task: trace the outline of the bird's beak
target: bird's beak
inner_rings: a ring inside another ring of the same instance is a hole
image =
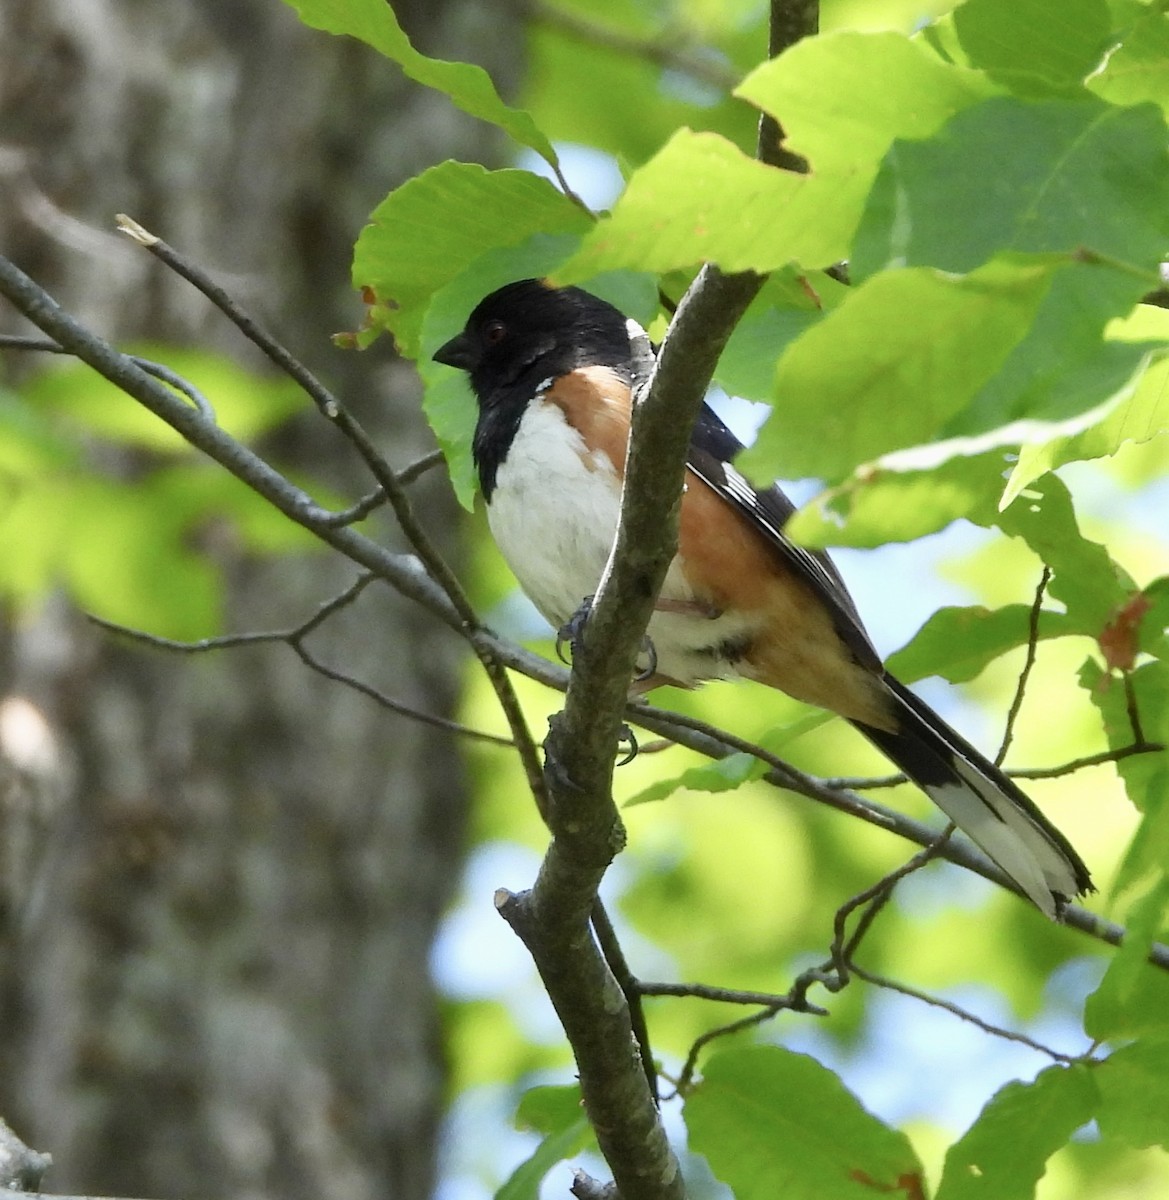
[[[456,368],[469,371],[476,365],[478,357],[470,338],[464,333],[460,333],[440,347],[433,356],[434,361]]]

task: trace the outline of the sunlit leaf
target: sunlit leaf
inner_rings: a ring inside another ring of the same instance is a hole
[[[210,404],[221,427],[242,441],[249,441],[269,431],[296,412],[312,405],[298,385],[284,375],[260,374],[244,369],[228,357],[207,351],[156,345],[138,345],[126,348],[130,352],[160,363],[196,387]],[[185,440],[173,429],[90,367],[68,360],[38,373],[22,387],[22,396],[28,404],[67,419],[74,432],[81,430],[106,439],[159,452],[193,453]]]
[[[794,260],[812,268],[843,258],[857,215],[856,204],[823,178],[771,168],[749,157],[720,135],[682,129],[646,164],[634,172],[609,216],[601,219],[585,239],[580,251],[557,272],[557,280],[574,283],[598,272],[621,269],[650,270],[661,273],[711,260],[729,271],[772,270]]]
[[[1169,157],[1165,121],[1154,107],[1118,108],[1090,96],[1079,100],[1025,100],[1015,97],[993,97],[956,114],[933,138],[919,142],[899,141],[891,148],[871,193],[852,256],[853,275],[860,279],[887,265],[929,265],[953,271],[969,271],[1006,250],[1030,253],[1075,253],[1084,248],[1148,272],[1148,282],[1134,278],[1135,289],[1156,287],[1155,267],[1169,240]]]
[[[78,479],[69,496],[69,539],[60,547],[62,575],[79,605],[106,619],[170,638],[195,639],[220,630],[222,585],[219,572],[208,558],[197,555],[185,544],[189,525],[183,513],[167,506],[149,480],[130,490],[98,479]]]
[[[684,1112],[691,1148],[705,1155],[716,1176],[731,1187],[737,1200],[871,1200],[876,1193],[910,1197],[921,1194],[921,1167],[906,1137],[868,1113],[837,1077],[810,1057],[773,1046],[759,1046],[719,1052],[704,1065],[702,1081],[686,1099]]]
[[[497,125],[523,146],[528,146],[550,162],[556,162],[556,157],[550,143],[527,112],[511,108],[502,101],[487,73],[474,64],[430,58],[416,51],[399,25],[392,9],[384,0],[288,0],[307,25],[330,33],[349,35],[362,41],[398,63],[410,79],[445,93],[456,106],[473,116]]]
[[[1169,912],[1169,876],[1162,876],[1126,913],[1126,936],[1120,948],[1116,951],[1098,988],[1086,1000],[1084,1030],[1096,1040],[1128,1038],[1148,1033],[1164,1033],[1169,1005],[1169,976],[1162,970],[1148,963],[1147,958],[1152,944],[1164,935],[1167,927],[1166,917]]]
[[[1082,629],[1099,633],[1111,616],[1136,590],[1131,578],[1113,561],[1105,547],[1084,537],[1080,532],[1068,487],[1056,476],[1048,475],[1039,480],[993,521],[1005,532],[1022,538],[1039,557],[1052,568],[1053,576],[1049,588],[1050,595],[1064,603],[1069,617]]]
[[[1105,672],[1094,659],[1081,670],[1081,685],[1088,692],[1101,717],[1110,748],[1117,750],[1128,748],[1139,740],[1133,722],[1134,712],[1144,739],[1155,744],[1169,745],[1169,665],[1158,660],[1144,662],[1123,681],[1117,673]],[[1116,766],[1132,804],[1142,813],[1142,821],[1132,839],[1117,874],[1114,890],[1119,894],[1169,874],[1165,848],[1169,841],[1169,757],[1163,750],[1124,757]],[[1152,630],[1144,629],[1144,637],[1157,643]],[[1154,601],[1153,613],[1164,613],[1164,606]],[[1155,931],[1148,936],[1161,936]]]
[[[1169,1150],[1169,1009],[1163,1009],[1162,1031],[1158,1035],[1143,1038],[1117,1050],[1097,1069],[1095,1076],[1101,1099],[1098,1118],[1101,1135],[1138,1148],[1156,1145]]]
[[[1169,114],[1169,14],[1156,7],[1149,7],[1124,35],[1118,45],[1113,48],[1100,71],[1086,82],[1090,89],[1115,104],[1132,105],[1147,101],[1158,104],[1164,113]]]
[[[417,357],[423,319],[431,297],[485,253],[499,247],[517,246],[534,234],[583,233],[590,225],[589,217],[546,180],[522,170],[489,171],[479,165],[447,161],[419,174],[395,190],[374,210],[354,249],[353,284],[373,291],[382,317],[402,353]]]
[[[1010,1083],[995,1095],[968,1131],[949,1150],[935,1200],[1033,1200],[1036,1182],[1044,1175],[1047,1159],[1067,1142],[1072,1133],[1092,1119],[1100,1102],[1090,1069],[1081,1065],[1050,1067],[1029,1084]]]
[[[1085,426],[1083,417],[1074,418],[1065,432],[1054,428],[1055,440],[1024,446],[1004,493],[1003,503],[1007,504],[1032,481],[1044,473],[1068,462],[1097,458],[1114,454],[1127,442],[1145,442],[1169,429],[1169,361],[1162,352],[1146,353],[1146,364],[1118,402]],[[1141,345],[1145,348],[1169,343],[1169,311],[1145,304],[1137,308],[1127,319],[1113,323],[1108,332],[1111,338]]]
[[[779,361],[775,387],[777,409],[743,460],[744,469],[757,481],[812,476],[835,482],[848,474],[855,465],[900,448],[931,440],[1000,367],[1012,347],[1024,336],[1061,260],[1009,260],[995,261],[963,278],[920,267],[883,273],[858,286],[846,301],[792,343]]]
[[[517,1128],[533,1130],[544,1135],[544,1139],[529,1159],[519,1165],[496,1195],[496,1200],[537,1200],[541,1182],[555,1165],[593,1145],[595,1141],[582,1104],[579,1087],[540,1087],[531,1089],[524,1094],[516,1118]]]
[[[842,300],[847,291],[843,285],[821,271],[808,276],[793,269],[774,273],[735,329],[721,356],[714,380],[731,395],[756,401],[771,402],[777,360],[786,346]]]
[[[1068,83],[1082,80],[1097,64],[1108,44],[1111,19],[1105,0],[1062,0],[1054,11],[1048,0],[967,0],[954,12],[954,25],[963,49],[973,64],[997,75],[1001,73],[1010,79],[1016,72]]]
[[[986,509],[997,498],[1008,462],[1006,451],[998,449],[972,454],[969,442],[935,444],[889,455],[859,469],[841,483],[817,496],[792,517],[785,529],[799,543],[812,546],[835,545],[866,548],[917,538],[937,531],[978,508]]]
[[[623,164],[635,166],[649,158],[679,126],[686,125],[721,134],[745,149],[752,145],[755,135],[755,114],[728,94],[737,70],[717,45],[707,40],[695,48],[693,56],[711,68],[712,79],[672,70],[646,55],[613,53],[611,47],[580,36],[571,28],[559,28],[553,19],[529,24],[527,53],[529,67],[522,94],[524,103],[553,140],[602,149]],[[650,45],[682,34],[677,10],[654,13],[647,6],[601,4],[596,0],[568,3],[558,0],[555,10],[570,9],[584,27],[615,28]],[[757,7],[739,24],[729,19],[722,4],[716,30],[724,46],[733,39],[747,47],[747,61],[753,62],[766,37],[760,27],[763,14]]]
[[[956,113],[999,91],[981,73],[944,62],[922,45],[894,32],[862,33],[847,31],[806,39],[758,67],[736,88],[736,93],[782,121],[786,144],[809,160],[813,172],[837,173],[845,186],[856,186],[861,196],[868,190],[880,161],[895,139],[928,138]]]
[[[907,645],[889,658],[887,665],[893,674],[907,682],[938,674],[952,682],[964,682],[974,678],[994,659],[1030,641],[1031,606],[1019,604],[993,610],[982,607],[946,607],[935,612]],[[1043,612],[1038,625],[1039,640],[1081,632],[1063,613]]]
[[[727,757],[691,768],[677,776],[660,780],[626,801],[626,808],[664,799],[680,789],[709,792],[720,792],[733,789],[744,782],[761,777],[767,770],[766,764],[746,753],[735,753]]]

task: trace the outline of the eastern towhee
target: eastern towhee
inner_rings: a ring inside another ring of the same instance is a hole
[[[884,669],[839,573],[827,555],[798,547],[782,531],[794,507],[777,486],[757,492],[731,464],[742,445],[709,407],[704,405],[692,438],[680,514],[679,545],[648,626],[656,672],[638,690],[666,683],[689,687],[721,677],[753,679],[845,717],[915,782],[1048,916],[1057,917],[1069,898],[1092,889],[1089,871],[1069,843],[1015,784]],[[566,624],[602,578],[617,524],[633,397],[653,369],[652,349],[643,330],[611,305],[578,288],[555,288],[539,280],[521,280],[491,293],[472,311],[465,328],[434,355],[438,362],[467,371],[480,408],[472,447],[492,534],[525,592],[556,629]]]

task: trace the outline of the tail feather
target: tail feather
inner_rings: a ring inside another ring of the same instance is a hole
[[[1048,820],[1024,792],[903,685],[891,677],[885,677],[896,704],[897,730],[892,732],[855,722],[857,728],[912,779],[1019,887],[1048,916],[1057,919],[1064,905],[1076,895],[1094,889],[1086,866],[1063,834]]]

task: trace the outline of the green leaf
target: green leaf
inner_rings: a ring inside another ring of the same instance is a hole
[[[558,282],[576,282],[602,271],[632,269],[663,273],[710,260],[728,271],[753,270],[770,271],[795,260],[814,267],[843,258],[857,214],[829,178],[782,171],[753,160],[720,135],[681,128],[653,158],[633,174],[609,216],[602,219],[586,237],[580,251],[557,272]]]
[[[725,1051],[712,1057],[705,1066],[702,1080],[686,1099],[684,1111],[691,1148],[705,1156],[716,1176],[731,1187],[738,1200],[870,1200],[877,1194],[920,1195],[922,1169],[906,1137],[868,1113],[837,1077],[810,1057],[773,1046],[754,1046]]]
[[[844,478],[855,466],[890,451],[931,440],[999,368],[1011,349],[1024,336],[1061,261],[1057,259],[1025,260],[997,260],[963,278],[921,267],[878,274],[855,289],[846,301],[792,343],[779,360],[774,394],[777,410],[740,463],[756,481],[813,476],[833,482]]]
[[[1169,343],[1169,311],[1150,305],[1141,305],[1124,321],[1114,322],[1109,332],[1111,339],[1137,344],[1145,351],[1145,363],[1117,403],[1097,413],[1097,419],[1086,425],[1083,416],[1068,421],[1067,433],[1044,443],[1023,446],[1003,496],[1003,505],[1009,504],[1031,481],[1065,463],[1113,455],[1127,442],[1145,442],[1169,429],[1169,360],[1161,350],[1151,351],[1149,346]]]
[[[1165,848],[1169,843],[1169,756],[1162,751],[1125,757],[1116,764],[1128,796],[1143,818],[1132,838],[1112,888],[1116,895],[1169,874]],[[1130,711],[1129,692],[1134,699],[1144,737],[1151,742],[1169,745],[1169,666],[1163,661],[1144,662],[1129,675],[1126,688],[1120,678],[1091,661],[1081,669],[1081,684],[1088,692],[1101,717],[1110,748],[1117,750],[1130,746],[1136,739]],[[1142,623],[1140,644],[1162,650],[1162,632],[1148,620]],[[1155,584],[1151,589],[1153,605],[1146,617],[1163,622],[1166,608]]]
[[[1081,81],[1099,62],[1107,45],[1111,22],[1106,0],[1061,0],[1054,9],[1049,0],[968,0],[954,11],[953,20],[962,47],[972,63],[995,75],[1033,74],[1055,81],[1071,83]]]
[[[936,1200],[1033,1200],[1036,1182],[1043,1176],[1048,1157],[1068,1143],[1072,1134],[1094,1117],[1099,1101],[1091,1069],[1082,1065],[1052,1067],[1042,1072],[1031,1084],[1012,1082],[995,1095],[968,1131],[948,1151]]]
[[[735,92],[782,122],[786,146],[808,158],[814,172],[836,174],[844,185],[864,196],[880,162],[894,140],[928,138],[958,112],[999,91],[980,73],[944,62],[920,43],[893,32],[863,33],[848,31],[804,39],[776,58],[765,62],[744,79]]]
[[[595,1141],[583,1108],[579,1086],[567,1087],[541,1087],[530,1089],[522,1097],[516,1119],[517,1129],[531,1129],[546,1136],[529,1159],[519,1165],[496,1194],[496,1200],[538,1200],[540,1186],[548,1172],[558,1163],[591,1147]]]
[[[1127,392],[1150,348],[1147,344],[1104,338],[1110,320],[1130,312],[1144,290],[1143,282],[1127,273],[1094,263],[1071,263],[1056,274],[1025,337],[1013,348],[1000,369],[944,430],[948,436],[961,436],[1018,423],[1017,440],[1047,440],[1078,422],[1081,428]]]
[[[1147,958],[1152,944],[1159,939],[1166,927],[1166,916],[1169,911],[1169,876],[1163,875],[1126,913],[1126,937],[1113,957],[1098,988],[1086,999],[1084,1024],[1085,1032],[1098,1041],[1138,1036],[1147,1032],[1164,1033],[1169,1007],[1169,980],[1164,971],[1149,964]]]
[[[1129,1146],[1144,1148],[1155,1145],[1169,1150],[1169,1029],[1153,1037],[1143,1038],[1117,1050],[1097,1068],[1096,1078],[1101,1098],[1098,1120],[1101,1134]],[[1169,1016],[1169,1010],[1163,1010],[1162,1016]]]
[[[731,790],[750,780],[760,778],[768,769],[765,763],[751,755],[739,752],[718,760],[693,767],[672,778],[660,780],[649,786],[626,801],[624,807],[631,807],[664,799],[681,789],[714,793]]]
[[[498,126],[517,142],[530,148],[550,163],[556,163],[556,156],[550,142],[538,128],[529,113],[509,107],[500,98],[489,76],[477,65],[430,58],[416,51],[399,25],[390,5],[383,0],[288,0],[305,24],[325,32],[348,35],[362,41],[399,64],[409,78],[446,94],[456,106],[473,116]]]
[[[891,149],[873,187],[852,254],[853,278],[863,279],[886,265],[929,265],[960,273],[972,270],[1004,250],[1031,253],[1076,253],[1085,248],[1149,274],[1138,281],[1141,287],[1156,287],[1155,267],[1169,239],[1169,168],[1165,120],[1153,106],[1120,109],[1085,94],[1085,99],[1028,101],[1015,97],[993,97],[956,114],[934,138],[918,142],[898,141]]]
[[[901,680],[909,683],[935,674],[955,683],[973,680],[993,659],[1029,642],[1031,605],[1017,604],[993,610],[980,606],[941,608],[932,615],[908,644],[890,657],[887,664],[890,671]],[[1042,612],[1037,635],[1042,640],[1081,632],[1063,613]]]
[[[1136,589],[1128,574],[1113,561],[1104,546],[1086,539],[1080,532],[1067,486],[1056,475],[1048,475],[1037,481],[1023,496],[991,521],[1009,535],[1019,537],[1054,571],[1048,594],[1064,603],[1069,618],[1083,631],[1099,634],[1116,611]],[[971,518],[982,524],[992,524],[973,513]]]
[[[1114,47],[1100,71],[1087,81],[1087,86],[1099,95],[1117,105],[1133,105],[1147,101],[1158,104],[1164,113],[1169,115],[1169,14],[1151,7],[1124,35],[1118,45]]]
[[[391,330],[401,353],[417,357],[423,320],[431,298],[486,252],[523,243],[535,234],[582,234],[591,224],[589,217],[546,180],[521,170],[489,171],[478,165],[448,161],[423,172],[394,191],[376,208],[356,243],[353,265],[354,285],[372,290],[378,303],[373,320]]]
[[[977,508],[984,509],[998,494],[1008,462],[1007,454],[1002,448],[975,454],[969,438],[897,451],[857,470],[847,480],[815,497],[790,519],[785,529],[800,544],[817,547],[836,545],[869,548],[892,542],[908,541],[937,531]]]
[[[730,395],[762,402],[771,401],[777,358],[788,344],[823,317],[825,311],[837,306],[848,292],[845,286],[823,272],[815,272],[808,276],[790,269],[774,273],[736,327],[721,356],[714,379]]]

